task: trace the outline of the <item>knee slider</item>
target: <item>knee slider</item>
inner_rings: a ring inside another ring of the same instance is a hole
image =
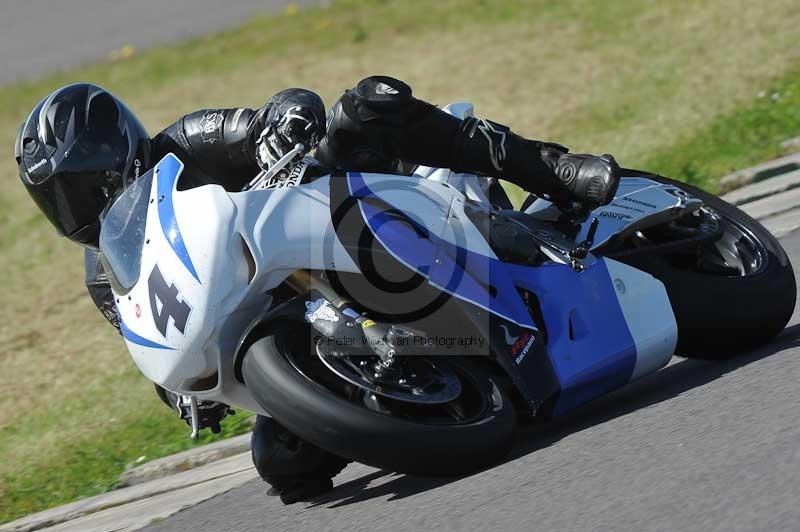
[[[286,429],[279,425],[271,418],[264,416],[258,416],[252,435],[251,444],[251,453],[254,465],[259,474],[263,478],[281,476],[293,476],[314,475],[325,466],[325,459],[329,454],[292,434]]]

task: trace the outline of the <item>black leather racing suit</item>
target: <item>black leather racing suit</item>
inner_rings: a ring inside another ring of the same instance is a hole
[[[327,117],[327,131],[314,154],[321,164],[316,170],[307,171],[304,179],[328,173],[325,167],[360,171],[389,172],[396,170],[399,159],[409,163],[464,170],[502,177],[530,190],[555,196],[561,193],[557,180],[541,178],[534,182],[529,176],[552,176],[555,158],[567,151],[561,146],[528,140],[511,133],[507,127],[486,121],[456,119],[430,104],[413,97],[407,85],[391,78],[373,77],[361,81],[354,89],[347,91],[332,107]],[[205,109],[184,116],[152,138],[152,160],[157,161],[172,151],[186,164],[180,187],[187,188],[212,183],[220,184],[230,191],[238,191],[260,171],[255,156],[255,140],[264,125],[261,121],[272,106],[309,105],[312,93],[299,88],[279,92],[261,109]],[[345,461],[300,440],[268,418],[260,417],[253,434],[253,458],[259,473],[279,490],[286,503],[330,488],[330,479],[346,465]],[[87,287],[94,302],[108,320],[119,329],[113,297],[97,252],[87,250],[85,258]]]

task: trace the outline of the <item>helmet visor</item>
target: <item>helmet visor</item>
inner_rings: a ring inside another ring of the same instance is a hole
[[[96,224],[98,220],[97,213],[102,212],[114,196],[118,194],[123,185],[128,148],[106,142],[101,129],[86,128],[56,164],[48,179],[39,185],[40,189],[34,199],[40,208],[62,236],[72,237],[89,225]],[[96,234],[91,241],[81,243],[96,245]]]

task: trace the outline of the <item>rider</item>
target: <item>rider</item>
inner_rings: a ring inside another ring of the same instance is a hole
[[[312,91],[295,88],[277,92],[261,109],[205,109],[186,115],[151,139],[142,125],[121,101],[100,87],[83,83],[61,87],[39,102],[20,129],[14,148],[22,182],[58,233],[85,247],[86,284],[94,303],[116,328],[119,324],[111,292],[97,249],[100,226],[106,211],[123,189],[171,151],[185,163],[182,188],[217,182],[231,192],[241,190],[260,170],[267,170],[299,143],[305,152],[316,147],[315,160],[306,165],[300,180],[307,181],[336,169],[397,173],[400,162],[455,169],[503,178],[564,208],[578,206],[589,208],[610,202],[619,182],[619,167],[610,155],[571,154],[561,145],[525,139],[511,132],[507,126],[479,118],[458,119],[428,103],[413,97],[409,85],[390,77],[374,76],[364,79],[337,100],[326,117],[323,101]],[[252,451],[256,469],[285,503],[311,498],[332,488],[332,479],[348,462],[299,439],[271,419],[259,415],[253,432]],[[200,402],[201,425],[218,432],[220,420],[230,412],[227,404]],[[188,421],[188,414],[176,394],[157,387],[158,395]],[[291,186],[298,183],[279,176],[266,186]]]

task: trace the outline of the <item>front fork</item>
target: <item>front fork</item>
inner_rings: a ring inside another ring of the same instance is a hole
[[[350,345],[356,345],[357,340],[364,344],[381,360],[374,368],[376,379],[395,373],[399,370],[402,363],[399,356],[402,347],[415,332],[404,328],[377,323],[356,311],[346,299],[342,298],[326,283],[305,270],[299,270],[287,279],[287,284],[300,294],[317,292],[323,297],[311,302],[306,302],[305,320],[318,332],[326,338],[340,338],[351,341]],[[335,316],[335,319],[325,320],[325,315]]]
[[[289,277],[285,283],[300,295],[284,304],[285,308],[263,317],[264,321],[285,318],[299,320],[300,316],[315,332],[316,354],[327,368],[346,381],[366,391],[368,396],[377,395],[410,402],[444,402],[457,396],[460,386],[434,361],[426,361],[426,357],[414,357],[410,355],[430,355],[424,333],[404,326],[375,322],[354,309],[350,302],[342,298],[322,279],[307,271],[300,270]]]
[[[354,309],[350,302],[339,296],[324,280],[302,269],[291,275],[286,282],[298,295],[267,311],[252,322],[240,340],[234,364],[236,380],[245,383],[241,371],[243,357],[251,344],[262,335],[264,325],[276,320],[287,320],[307,323],[317,334],[320,339],[339,339],[342,346],[362,346],[369,343],[369,349],[355,356],[367,355],[370,359],[358,361],[359,368],[348,377],[343,377],[345,367],[333,372],[353,383],[359,373],[374,371],[369,380],[376,384],[382,382],[384,377],[391,378],[398,361],[403,365],[413,358],[411,365],[415,366],[430,357],[396,357],[398,351],[386,337],[392,325],[374,323]],[[489,342],[490,358],[510,379],[511,386],[530,415],[548,415],[551,402],[561,390],[541,332],[524,329],[507,320],[493,317],[488,319],[483,309],[464,303],[462,308],[466,321],[475,331]],[[433,368],[423,368],[426,374],[446,388],[435,400],[439,401],[456,394],[456,387],[433,362]],[[328,353],[318,350],[317,354],[331,370],[331,361],[338,363],[353,356],[340,357],[340,353],[349,355],[355,350],[348,348],[344,351],[329,342]],[[395,385],[405,388],[410,384],[412,395],[418,395],[419,389],[414,390],[414,383],[403,383],[393,378]],[[517,335],[517,340],[513,346],[508,345],[504,333]],[[412,396],[404,395],[402,400],[414,400]],[[375,356],[381,361],[375,365]]]

